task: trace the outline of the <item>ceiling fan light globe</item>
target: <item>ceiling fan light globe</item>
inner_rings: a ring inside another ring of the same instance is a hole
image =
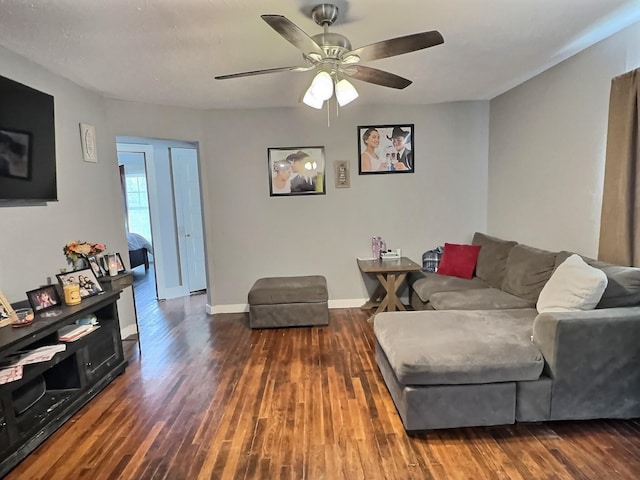
[[[356,99],[359,95],[357,91],[353,85],[346,79],[343,79],[336,83],[335,90],[336,97],[339,105],[344,106]]]
[[[309,87],[305,93],[305,94],[302,101],[306,105],[316,109],[321,109],[323,105],[324,101],[319,99],[314,96],[312,91],[312,87]]]
[[[317,74],[312,82],[310,89],[314,97],[323,101],[329,99],[333,94],[333,81],[329,73],[325,71],[322,71]]]

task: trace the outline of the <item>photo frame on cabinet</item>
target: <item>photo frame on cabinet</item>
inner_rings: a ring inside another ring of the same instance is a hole
[[[397,124],[395,125],[374,125],[358,126],[358,143],[359,175],[380,174],[413,173],[415,169],[414,124]]]
[[[10,303],[6,298],[0,290],[0,327],[8,325],[13,322],[19,320],[15,312]]]
[[[62,288],[64,288],[64,285],[76,283],[80,286],[80,298],[87,298],[102,293],[103,289],[96,277],[91,268],[86,268],[66,273],[58,274],[56,276]]]
[[[96,277],[100,278],[107,274],[106,273],[106,272],[99,261],[97,256],[87,256],[86,258],[90,268],[92,269]]]
[[[26,292],[27,298],[34,312],[40,312],[61,305],[62,302],[54,285],[47,285],[47,286]]]

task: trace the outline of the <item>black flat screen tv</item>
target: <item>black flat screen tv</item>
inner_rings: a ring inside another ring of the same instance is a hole
[[[54,102],[54,97],[0,75],[0,201],[33,202],[57,201]]]

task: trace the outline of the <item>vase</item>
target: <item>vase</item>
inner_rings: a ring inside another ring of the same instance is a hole
[[[81,257],[78,257],[73,263],[74,270],[80,270],[86,268],[87,268],[87,266],[85,258]]]

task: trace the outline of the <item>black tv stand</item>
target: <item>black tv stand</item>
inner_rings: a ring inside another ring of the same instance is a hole
[[[58,353],[49,361],[24,366],[22,379],[0,385],[0,478],[2,477],[51,435],[113,380],[125,370],[127,363],[124,358],[116,302],[120,296],[120,291],[109,291],[83,300],[78,306],[60,306],[60,315],[47,317],[37,313],[33,325],[17,328],[7,326],[0,328],[0,363],[20,351],[31,350],[46,345],[66,344],[66,349]],[[96,315],[100,328],[72,342],[62,342],[58,340],[60,329],[91,313]]]

